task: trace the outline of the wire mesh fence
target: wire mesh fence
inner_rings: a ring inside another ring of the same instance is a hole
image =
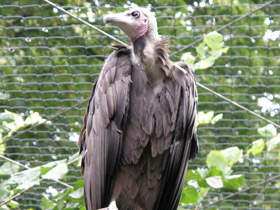
[[[10,126],[15,128],[13,135],[29,127],[28,117],[33,116],[37,119],[51,119],[19,136],[10,138],[5,144],[4,155],[29,167],[39,166],[52,161],[70,157],[78,151],[76,144],[81,126],[86,103],[81,103],[90,96],[93,81],[100,71],[106,57],[112,52],[110,39],[45,3],[39,0],[2,0],[0,7],[0,113],[7,111],[17,114],[19,118]],[[280,2],[274,1],[269,5],[234,24],[220,31],[229,50],[219,58],[211,68],[195,70],[197,81],[250,109],[255,111],[279,124],[280,78],[279,64],[280,43]],[[202,0],[194,1],[182,0],[164,1],[160,0],[150,1],[134,1],[141,6],[149,5],[156,15],[160,34],[170,39],[170,48],[171,54],[197,40],[207,33],[216,30],[267,2],[263,0],[228,1],[220,0]],[[204,112],[213,111],[217,114],[223,114],[223,118],[216,123],[201,125],[198,130],[200,149],[198,157],[189,163],[189,170],[205,166],[205,160],[208,152],[235,146],[247,151],[253,141],[263,138],[265,142],[271,139],[270,134],[262,135],[257,131],[268,124],[259,119],[200,88],[199,93],[199,110]],[[204,209],[280,209],[280,179],[278,178],[208,207],[210,203],[236,191],[220,189],[211,190],[201,203]],[[129,43],[128,39],[114,26],[103,26],[102,16],[110,12],[123,11],[133,3],[120,1],[77,0],[73,1],[61,0],[55,2],[72,13],[125,42]],[[261,154],[240,160],[233,168],[234,173],[244,174],[246,185],[250,186],[280,173],[279,147],[272,150],[263,150]],[[41,194],[53,188],[60,189],[65,187],[55,182],[46,180],[16,199],[19,203],[18,209],[40,209]],[[71,167],[64,181],[71,185],[82,176],[76,167]],[[196,54],[196,45],[171,57],[175,60],[180,60],[183,53],[187,51]],[[4,136],[7,126],[2,125],[0,131]],[[190,204],[186,209],[195,209]],[[5,159],[0,159],[0,165],[4,163]],[[60,114],[61,110],[72,108]]]

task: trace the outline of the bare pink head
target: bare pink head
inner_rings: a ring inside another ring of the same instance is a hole
[[[117,26],[129,37],[132,42],[135,42],[138,38],[151,35],[154,36],[158,36],[157,29],[157,25],[156,20],[154,16],[149,10],[142,8],[135,8],[128,11],[121,13],[110,14],[106,15],[103,19],[104,23],[111,23]]]

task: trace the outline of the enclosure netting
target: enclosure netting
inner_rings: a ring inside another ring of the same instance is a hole
[[[113,41],[40,0],[1,0],[0,9],[0,114],[6,110],[20,115],[24,119],[37,112],[44,120],[89,97],[94,79],[99,74],[105,59],[112,51],[111,45]],[[230,49],[218,59],[213,66],[207,69],[194,71],[198,82],[278,123],[279,119],[280,83],[279,58],[280,48],[279,42],[280,30],[280,3],[276,1],[270,5],[221,31],[226,46]],[[181,0],[165,1],[161,0],[149,1],[145,0],[134,2],[142,6],[150,5],[157,17],[159,33],[170,39],[170,49],[171,53],[243,15],[268,1],[262,0],[234,0],[230,1],[218,0],[185,1]],[[32,167],[41,165],[56,160],[67,158],[78,151],[77,141],[87,103],[80,104],[33,129],[6,142],[4,155],[25,165]],[[223,118],[216,123],[202,125],[197,129],[200,146],[198,157],[189,163],[189,170],[204,166],[207,154],[212,150],[219,150],[234,146],[247,150],[252,141],[262,138],[267,141],[271,136],[263,137],[258,132],[258,128],[266,126],[265,122],[207,92],[199,87],[199,103],[198,110],[203,112],[214,111],[215,115],[223,113]],[[122,11],[129,6],[131,2],[113,1],[60,0],[55,2],[64,8],[128,44],[128,39],[115,26],[103,26],[102,16],[110,12]],[[208,209],[280,209],[280,178],[264,184],[213,205]],[[264,149],[262,154],[241,160],[233,166],[234,173],[244,174],[247,187],[280,173],[279,152],[277,148],[270,151]],[[65,187],[54,182],[44,181],[40,186],[36,186],[16,199],[19,203],[18,209],[40,209],[40,198],[49,186],[59,189]],[[202,203],[205,207],[214,200],[235,192],[234,190],[211,190]],[[76,167],[70,167],[70,172],[64,180],[71,185],[82,175]],[[196,45],[172,57],[173,61],[179,61],[183,52],[191,52],[194,56]],[[0,164],[4,163],[4,159],[0,159]],[[20,129],[25,130],[28,126]]]

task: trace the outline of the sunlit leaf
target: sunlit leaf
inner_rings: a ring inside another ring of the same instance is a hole
[[[197,168],[197,171],[202,178],[205,178],[209,172],[209,170],[204,168]]]
[[[84,185],[84,180],[82,179],[80,179],[76,181],[75,184],[79,187],[83,187]]]
[[[0,168],[0,175],[8,175],[18,172],[18,171],[20,167],[19,165],[9,162],[5,162]]]
[[[208,57],[204,59],[199,61],[200,62],[195,63],[193,67],[194,70],[201,69],[206,69],[212,66],[213,65],[215,60],[214,61],[213,57]]]
[[[3,143],[2,139],[2,135],[0,132],[0,155],[3,155],[5,151],[5,145],[7,144]],[[0,173],[1,173],[1,172],[0,171]]]
[[[265,144],[263,139],[258,139],[260,140],[257,140],[253,142],[252,143],[250,148],[249,151],[253,156],[255,156],[263,151]]]
[[[6,185],[2,184],[0,184],[0,201],[4,201],[8,199],[9,197],[9,195],[10,191],[8,189]]]
[[[222,48],[224,44],[223,41],[223,36],[215,31],[208,33],[204,38],[204,42],[211,48],[215,50],[218,49]]]
[[[270,124],[268,124],[268,125],[261,128],[258,128],[258,133],[262,135],[263,136],[269,136],[273,137],[277,135],[277,131],[274,125]]]
[[[186,176],[186,180],[185,178],[186,182],[187,182],[191,180],[195,180],[199,178],[200,178],[199,172],[198,174],[196,170],[187,170]]]
[[[230,175],[232,176],[228,176],[224,177],[223,182],[225,187],[230,189],[237,190],[244,185],[244,175]]]
[[[80,167],[81,159],[82,159],[82,155],[79,154],[79,152],[77,152],[74,154],[70,157],[69,156],[68,162],[70,162],[77,159],[77,164],[76,165]]]
[[[79,188],[73,192],[68,195],[71,197],[77,199],[82,197],[84,193],[84,189],[83,188]]]
[[[278,135],[267,141],[266,146],[267,144],[267,151],[269,151],[273,150],[276,146],[280,145],[280,134],[278,134]]]
[[[202,202],[200,201],[203,200],[204,197],[210,189],[209,187],[204,187],[206,188],[200,188],[198,194],[198,202]]]
[[[196,49],[197,54],[201,60],[204,59],[205,59],[207,51],[208,51],[208,48],[204,46],[206,45],[203,43],[202,43],[200,44],[199,45]]]
[[[243,151],[237,147],[232,147],[222,150],[221,151],[229,162],[230,167],[231,166],[235,163],[242,157]]]
[[[214,112],[212,111],[207,112],[203,113],[205,112],[198,112],[197,119],[198,117],[198,123],[199,125],[203,124],[207,124],[210,123],[212,118],[213,118],[214,114]]]
[[[192,68],[194,63],[196,59],[190,52],[187,52],[183,54],[181,58],[181,60],[185,62]]]
[[[44,175],[45,174],[56,166],[62,163],[66,163],[66,159],[62,159],[64,160],[61,160],[50,162],[46,164],[41,166],[41,170],[39,171],[41,171],[41,175]]]
[[[77,209],[77,208],[80,204],[76,202],[74,203],[67,203],[65,209],[66,210],[71,210],[69,209],[73,210],[71,209],[75,210]]]
[[[13,200],[11,200],[8,204],[8,205],[11,209],[15,209],[17,207],[19,203]]]
[[[37,185],[39,185],[40,181],[39,177],[40,175],[40,167],[36,167],[34,168],[28,169],[23,171],[12,174],[11,175],[10,179],[5,183],[10,184],[16,184],[18,185],[16,189],[25,189],[32,186]]]
[[[54,206],[53,201],[49,200],[47,196],[44,194],[43,195],[40,206],[42,210],[45,210],[50,208]]]
[[[183,190],[183,193],[182,193],[180,202],[184,204],[188,204],[190,203],[197,204],[198,202],[198,193],[196,189],[192,187],[188,187],[186,190]]]
[[[0,123],[2,121],[6,121],[13,120],[15,115],[14,113],[10,112],[7,110],[3,111],[5,112],[0,113]]]
[[[42,175],[43,178],[50,179],[60,179],[65,176],[65,175],[68,171],[68,168],[66,163],[62,162],[58,164],[53,168],[46,173],[47,174]]]
[[[216,123],[223,118],[223,114],[219,114],[217,115],[211,119],[211,124],[215,124]]]
[[[222,171],[225,170],[226,166],[227,168],[229,164],[226,157],[225,156],[221,151],[211,151],[208,155],[206,161],[208,168],[212,168],[210,167],[213,166]]]
[[[221,176],[217,176],[213,177],[210,177],[206,178],[206,181],[208,185],[214,188],[222,188],[224,186],[223,183]]]
[[[30,115],[25,119],[24,123],[27,124],[29,124],[42,123],[47,121],[41,117],[38,112],[33,112],[35,113],[31,113],[31,115]]]

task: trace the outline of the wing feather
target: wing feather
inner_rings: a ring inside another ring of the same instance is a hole
[[[84,191],[86,206],[87,210],[103,208],[108,206],[111,198],[114,173],[121,153],[123,134],[123,126],[125,123],[127,117],[129,101],[129,89],[131,81],[130,71],[131,71],[130,51],[122,49],[113,52],[106,61],[98,79],[94,84],[91,96],[84,119],[84,126],[80,134],[79,145],[80,151],[84,151],[84,156],[82,160],[82,171],[84,175]]]
[[[170,147],[169,157],[164,176],[163,186],[157,204],[157,209],[162,209],[173,210],[177,209],[184,183],[188,159],[194,158],[198,148],[196,137],[196,130],[195,125],[197,101],[197,93],[194,76],[191,70],[183,63],[176,63],[172,72],[172,78],[176,81],[175,92],[175,98],[171,106],[172,101],[168,95],[170,93],[166,93],[166,97],[169,103],[171,108],[175,107],[172,117],[172,122],[175,121],[175,130],[173,138],[173,142]],[[167,87],[168,91],[172,92],[172,88]]]

